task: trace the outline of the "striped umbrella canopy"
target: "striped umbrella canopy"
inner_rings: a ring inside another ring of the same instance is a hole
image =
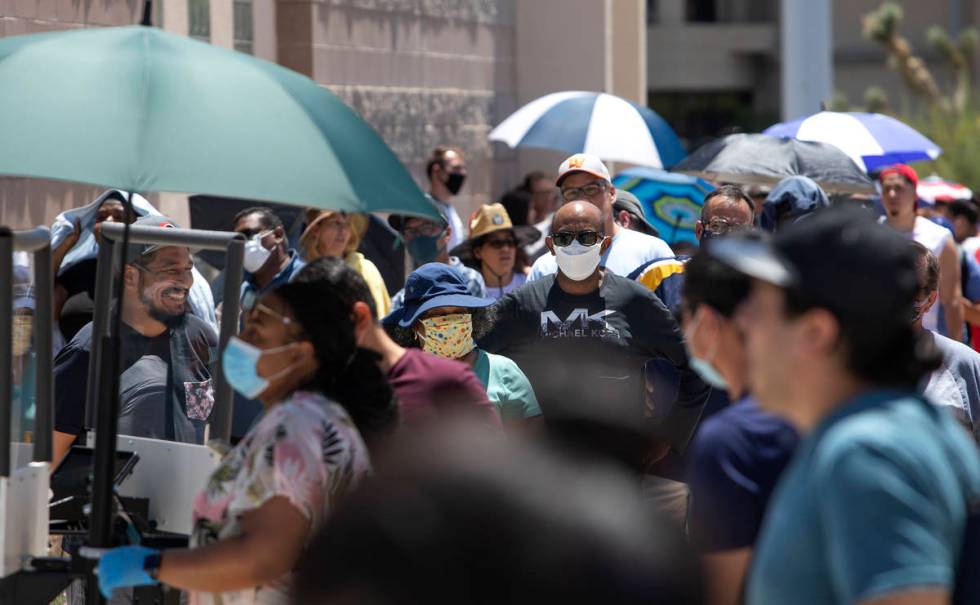
[[[972,196],[972,191],[964,185],[946,180],[937,175],[932,175],[924,179],[920,180],[916,190],[918,198],[930,204],[938,202],[948,202],[956,200],[969,200]]]
[[[828,143],[841,149],[860,167],[869,172],[894,164],[936,159],[942,153],[942,149],[932,141],[911,127],[892,117],[876,113],[823,111],[807,117],[770,126],[762,133],[772,136],[809,141]]]
[[[567,91],[549,94],[531,102],[516,111],[490,132],[489,139],[506,143],[512,148],[521,147],[551,149],[563,151],[569,154],[588,153],[609,161],[619,161],[657,168],[670,167],[684,158],[686,153],[676,133],[660,116],[650,109],[611,94],[580,91]]]
[[[715,188],[704,179],[643,167],[636,167],[622,171],[614,177],[612,182],[616,187],[633,193],[639,200],[646,219],[659,231],[661,237],[669,244],[685,241],[697,244],[695,233],[695,224],[700,216],[706,195]]]

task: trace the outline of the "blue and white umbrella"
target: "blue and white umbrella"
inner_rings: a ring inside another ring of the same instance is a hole
[[[936,159],[943,152],[940,147],[917,131],[900,121],[888,116],[875,113],[823,111],[807,117],[770,126],[763,133],[772,136],[802,140],[828,143],[841,149],[860,167],[870,172],[893,164]]]
[[[504,142],[512,148],[521,147],[552,149],[563,151],[569,154],[580,153],[594,154],[604,160],[625,162],[659,168],[670,167],[684,158],[686,153],[673,129],[654,111],[610,94],[578,91],[567,91],[550,94],[530,102],[508,117],[489,134],[489,140]]]

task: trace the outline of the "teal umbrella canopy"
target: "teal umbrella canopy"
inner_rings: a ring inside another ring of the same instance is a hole
[[[439,215],[395,155],[373,129],[337,97],[305,76],[259,59],[149,27],[137,26],[80,30],[0,39],[0,174],[64,180],[141,192],[185,192],[281,202],[352,212],[386,211],[435,217]]]

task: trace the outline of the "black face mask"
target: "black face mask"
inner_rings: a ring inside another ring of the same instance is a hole
[[[450,173],[445,183],[447,190],[453,195],[457,195],[461,189],[466,178],[466,174],[456,173]]]

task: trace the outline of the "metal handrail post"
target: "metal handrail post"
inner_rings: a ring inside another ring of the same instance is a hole
[[[11,455],[10,448],[11,442],[12,384],[12,311],[13,297],[12,293],[13,273],[13,236],[11,230],[0,226],[0,283],[5,286],[0,288],[0,477],[10,477]]]

